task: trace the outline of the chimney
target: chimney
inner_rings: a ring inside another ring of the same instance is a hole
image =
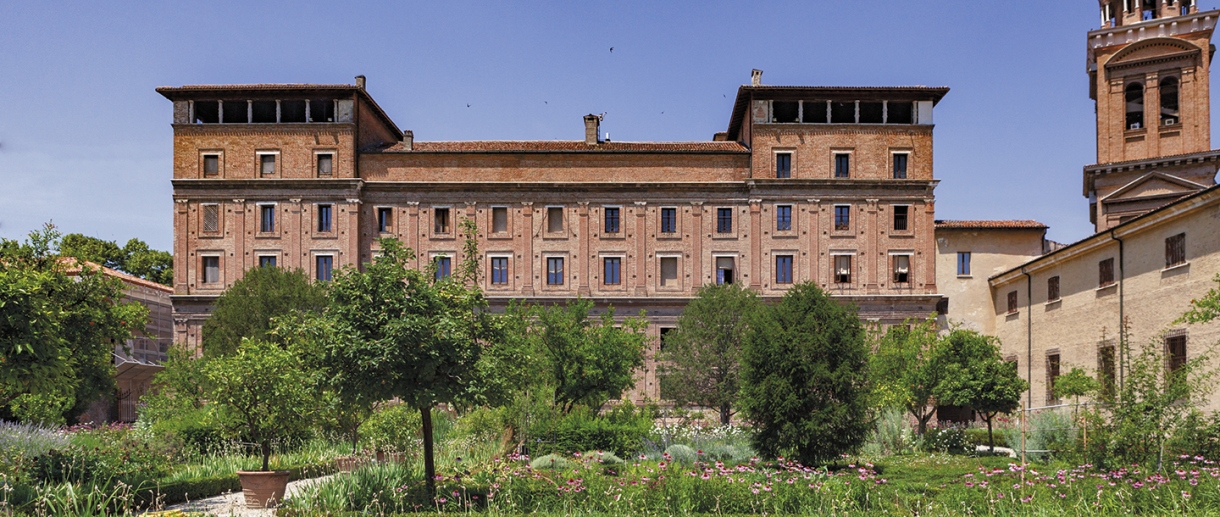
[[[761,76],[764,71],[757,69],[753,69],[751,75],[751,86],[761,86]]]
[[[405,150],[409,151],[413,150],[413,130],[403,130],[403,146]]]
[[[589,145],[595,145],[599,143],[599,125],[600,117],[596,115],[590,114],[584,117],[585,127],[585,143]]]
[[[356,87],[361,90],[365,90],[366,81],[366,77],[363,75],[359,75],[355,77]]]

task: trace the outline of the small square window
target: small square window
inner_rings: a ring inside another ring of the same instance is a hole
[[[835,159],[835,178],[850,178],[850,154],[846,153],[837,153],[834,155]]]
[[[1047,284],[1047,296],[1048,302],[1055,301],[1060,299],[1060,276],[1053,276],[1048,279]]]
[[[848,255],[836,255],[834,258],[834,275],[835,283],[844,284],[850,284],[852,280],[852,256]]]
[[[559,233],[563,232],[563,207],[547,207],[547,233]]]
[[[202,261],[203,277],[202,282],[205,284],[214,284],[220,282],[220,269],[219,265],[220,261],[220,256],[201,256]]]
[[[776,255],[776,263],[775,282],[778,284],[789,284],[793,283],[793,257],[790,255]]]
[[[661,208],[661,233],[675,233],[677,225],[676,212],[676,208]]]
[[[1181,265],[1186,263],[1185,245],[1185,233],[1180,233],[1170,237],[1165,240],[1165,268]]]
[[[776,207],[776,231],[792,231],[791,218],[791,213],[792,207],[789,205],[780,205]]]
[[[259,205],[260,213],[260,232],[265,233],[270,233],[275,231],[275,223],[276,205]]]
[[[207,204],[201,206],[202,214],[202,227],[201,231],[205,233],[215,233],[220,231],[220,214],[219,205],[215,204]]]
[[[493,233],[508,233],[508,207],[492,207],[492,229]]]
[[[957,252],[957,276],[967,276],[971,275],[971,252]]]
[[[564,285],[564,259],[561,257],[547,257],[547,285]]]
[[[791,165],[792,153],[775,153],[776,177],[782,179],[791,177]]]
[[[508,285],[508,257],[491,257],[491,266],[492,270],[491,281],[493,285]]]
[[[219,175],[219,156],[214,154],[203,156],[203,175],[206,177],[211,177]]]
[[[379,207],[377,210],[377,217],[378,231],[383,233],[388,232],[392,232],[393,226],[393,209],[389,207]]]
[[[332,205],[326,204],[328,205],[317,205],[317,232],[327,233],[332,231]]]
[[[835,216],[834,223],[834,231],[846,231],[850,230],[850,211],[851,207],[846,205],[834,206],[834,212]]]
[[[276,267],[277,263],[277,257],[272,255],[258,256],[259,262],[259,267]]]
[[[902,153],[892,154],[893,158],[893,179],[906,179],[907,175],[908,154]]]
[[[660,285],[663,287],[674,287],[678,286],[678,257],[660,257]]]
[[[316,257],[316,279],[319,281],[331,281],[333,272],[333,256],[327,255],[321,255]]]
[[[897,284],[905,284],[910,283],[911,269],[909,255],[893,255],[893,282]]]
[[[732,232],[732,208],[717,208],[717,233],[728,233]]]
[[[276,174],[276,154],[259,154],[260,168],[260,172],[262,176],[270,176]]]
[[[439,280],[447,278],[451,275],[451,268],[452,260],[450,256],[436,256],[434,260],[436,268],[435,274],[435,278]]]
[[[605,233],[618,233],[620,229],[620,208],[616,207],[606,207],[604,210]]]
[[[715,257],[716,269],[716,284],[732,284],[734,281],[734,257]]]
[[[904,231],[908,230],[908,222],[909,206],[893,206],[893,231]]]
[[[333,155],[328,153],[326,154],[317,154],[317,173],[318,177],[332,177],[333,173]]]
[[[434,208],[434,233],[441,234],[447,234],[451,232],[450,209],[448,208]]]
[[[621,258],[617,257],[607,257],[603,259],[604,265],[604,270],[603,283],[609,285],[619,285],[621,282]]]

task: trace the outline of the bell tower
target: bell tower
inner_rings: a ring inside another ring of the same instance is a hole
[[[1101,28],[1088,33],[1088,72],[1090,80],[1090,96],[1095,102],[1097,163],[1084,168],[1084,195],[1090,199],[1090,219],[1099,233],[1182,196],[1214,184],[1220,152],[1213,151],[1210,144],[1209,70],[1214,48],[1210,42],[1220,11],[1199,12],[1195,0],[1100,0]]]

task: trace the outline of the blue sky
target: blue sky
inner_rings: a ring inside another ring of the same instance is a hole
[[[474,2],[452,1],[298,2],[8,2],[0,11],[0,237],[19,238],[50,219],[62,229],[122,242],[135,236],[162,250],[171,249],[171,104],[153,91],[158,86],[231,83],[352,83],[354,75],[367,75],[369,92],[401,128],[414,130],[417,140],[583,139],[582,114],[607,112],[602,128],[618,141],[708,140],[727,126],[734,94],[753,68],[764,69],[764,85],[920,85],[952,87],[936,111],[935,166],[938,219],[1036,219],[1050,225],[1049,238],[1069,243],[1092,232],[1081,188],[1081,167],[1095,161],[1093,104],[1087,93],[1085,33],[1098,26],[1097,2],[898,1],[688,2]],[[1201,9],[1215,9],[1215,0],[1202,0]]]

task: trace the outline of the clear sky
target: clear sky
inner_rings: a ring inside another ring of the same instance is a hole
[[[653,1],[472,2],[399,0],[374,2],[213,2],[7,2],[0,9],[0,237],[20,238],[50,219],[63,230],[123,242],[135,236],[162,250],[171,250],[172,104],[153,91],[158,86],[241,83],[353,83],[357,74],[368,76],[368,91],[402,129],[413,129],[416,140],[582,140],[582,114],[607,112],[602,128],[616,141],[703,141],[726,129],[735,92],[755,67],[764,70],[764,85],[919,85],[951,87],[934,116],[937,219],[1036,219],[1050,225],[1049,238],[1067,243],[1091,234],[1081,176],[1082,166],[1096,162],[1093,104],[1088,95],[1085,34],[1100,23],[1096,0],[1045,2],[864,0],[693,2]],[[1200,9],[1215,9],[1216,0],[1200,0]]]

